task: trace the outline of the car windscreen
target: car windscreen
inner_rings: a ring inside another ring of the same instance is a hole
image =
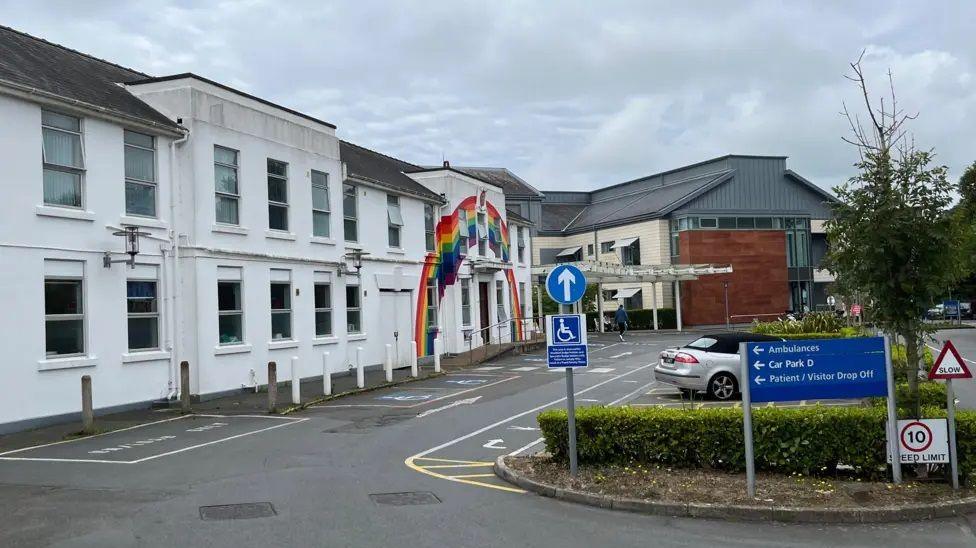
[[[688,348],[703,350],[708,350],[712,348],[717,342],[716,338],[705,337],[701,337],[683,347]]]

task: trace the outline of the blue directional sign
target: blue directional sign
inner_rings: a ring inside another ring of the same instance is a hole
[[[791,401],[814,399],[842,399],[887,395],[885,346],[883,337],[866,338],[780,341],[774,342],[746,343],[749,388],[752,402]]]
[[[585,317],[580,314],[560,314],[547,316],[547,327],[546,331],[547,341],[547,363],[549,368],[584,367],[588,366],[585,322]]]
[[[567,305],[572,304],[580,300],[584,295],[586,288],[586,279],[581,270],[575,266],[569,265],[560,265],[550,271],[546,279],[546,286],[547,292],[552,299],[558,303]]]
[[[960,301],[956,300],[944,300],[943,305],[943,314],[945,318],[958,318],[960,315]]]

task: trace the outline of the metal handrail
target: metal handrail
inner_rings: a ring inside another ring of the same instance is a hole
[[[530,322],[538,319],[542,317],[533,316],[529,318],[523,317],[512,318],[505,320],[468,332],[466,336],[469,344],[469,365],[473,365],[473,341],[476,334],[486,331],[488,332],[488,337],[485,346],[492,344],[491,329],[498,327],[498,336],[497,340],[498,344],[502,344],[502,326],[508,325],[512,322],[524,322]],[[512,342],[525,342],[523,341],[515,341],[513,336]]]

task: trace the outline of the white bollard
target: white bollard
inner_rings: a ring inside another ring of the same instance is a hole
[[[365,387],[364,373],[362,357],[363,347],[357,347],[356,352],[357,383],[357,387],[361,389]]]
[[[417,349],[417,345],[416,341],[411,341],[411,376],[415,378],[419,376],[418,370]]]
[[[299,359],[296,355],[291,358],[291,396],[292,404],[297,405],[301,403],[300,386],[300,378],[298,365]]]
[[[322,358],[323,378],[323,394],[327,396],[332,394],[332,383],[331,374],[328,363],[329,361],[329,352],[323,352]]]
[[[385,359],[384,366],[386,382],[392,382],[393,378],[393,359],[392,344],[385,344]]]
[[[434,338],[434,373],[441,373],[441,342],[440,337]]]

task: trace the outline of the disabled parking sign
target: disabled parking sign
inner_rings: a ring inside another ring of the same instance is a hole
[[[546,316],[547,326],[546,332],[547,340],[547,364],[550,369],[559,368],[571,368],[584,367],[588,366],[585,321],[583,314],[559,314]]]

